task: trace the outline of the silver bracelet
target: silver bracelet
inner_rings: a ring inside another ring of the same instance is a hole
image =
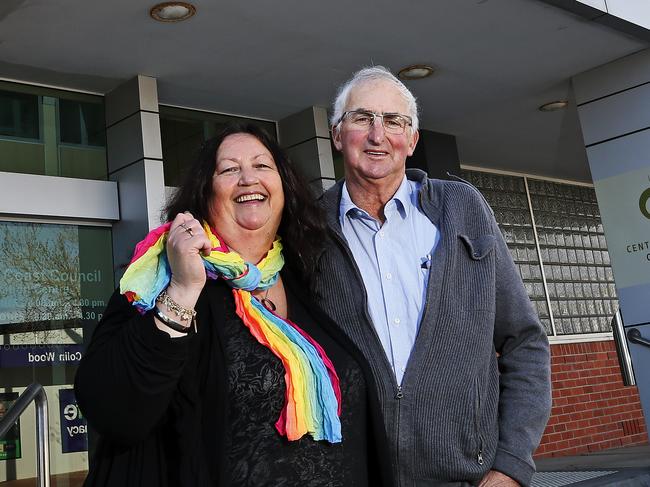
[[[189,326],[184,326],[178,322],[173,320],[163,313],[158,307],[154,307],[153,310],[154,315],[164,324],[173,330],[181,333],[188,334],[193,330],[196,334],[196,323],[193,318]]]

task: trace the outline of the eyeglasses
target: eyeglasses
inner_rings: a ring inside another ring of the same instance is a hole
[[[381,118],[383,127],[386,132],[391,134],[400,135],[404,133],[407,126],[412,126],[412,118],[408,116],[397,113],[388,113],[380,114],[365,110],[354,110],[344,112],[339,120],[339,124],[346,120],[356,128],[366,130],[373,126],[376,118]]]

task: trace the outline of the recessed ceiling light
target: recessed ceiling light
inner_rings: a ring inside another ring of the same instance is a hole
[[[156,5],[150,9],[150,16],[154,19],[161,22],[177,22],[185,20],[195,15],[196,9],[193,5],[185,2],[164,2]]]
[[[565,108],[569,105],[567,100],[556,100],[558,101],[553,101],[542,105],[538,109],[543,112],[550,112],[560,110]]]
[[[421,79],[432,75],[434,71],[434,68],[428,65],[417,64],[419,65],[412,65],[404,68],[399,71],[398,76],[399,78],[407,80]]]

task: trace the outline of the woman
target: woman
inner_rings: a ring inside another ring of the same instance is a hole
[[[323,233],[320,217],[307,191],[275,142],[254,125],[227,126],[218,137],[206,143],[200,156],[167,209],[168,224],[151,233],[138,247],[121,283],[121,292],[113,296],[77,372],[75,388],[79,405],[100,439],[85,486],[157,486],[376,486],[389,477],[381,421],[367,365],[351,345],[303,293],[300,278],[311,271]],[[288,263],[282,269],[281,244]]]

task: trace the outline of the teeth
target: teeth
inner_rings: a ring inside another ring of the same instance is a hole
[[[383,155],[386,153],[384,152],[379,152],[371,151],[367,151],[368,154],[375,155]]]
[[[256,200],[258,201],[262,201],[266,198],[263,195],[259,194],[247,194],[236,198],[236,202],[240,203],[248,201],[252,201]]]

